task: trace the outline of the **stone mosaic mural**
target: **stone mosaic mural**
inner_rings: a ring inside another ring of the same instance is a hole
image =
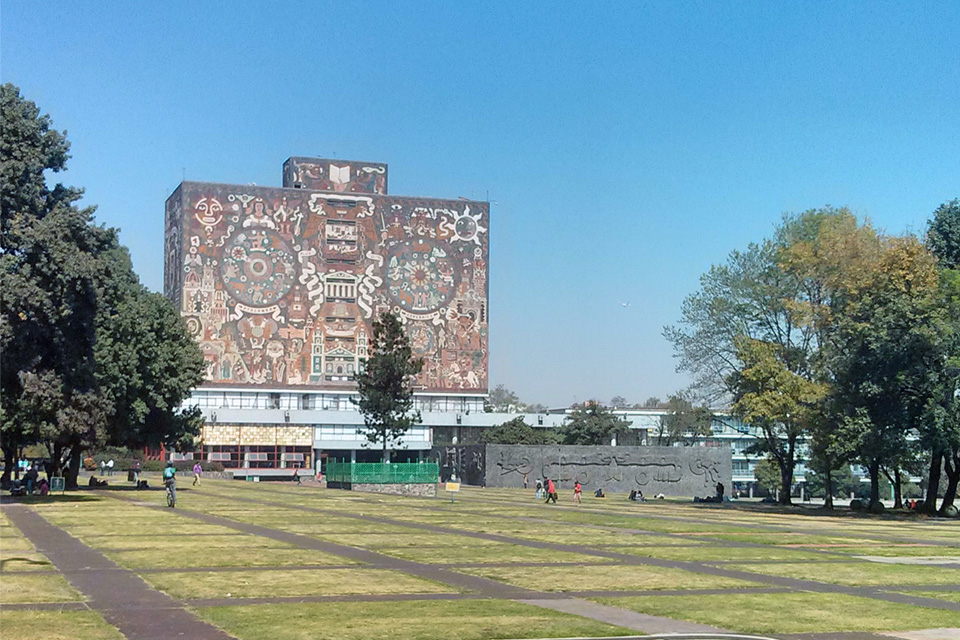
[[[415,352],[426,360],[417,388],[424,391],[485,392],[487,387],[488,202],[386,196],[386,165],[319,159],[290,158],[283,168],[285,188],[183,182],[166,202],[165,294],[175,301],[206,357],[206,385],[257,385],[352,389],[355,372],[369,353],[373,319],[381,312],[393,311],[401,315]]]
[[[588,492],[602,487],[606,491],[627,492],[640,489],[647,497],[661,493],[672,497],[713,496],[718,482],[722,482],[728,489],[732,486],[732,466],[730,449],[723,447],[666,447],[644,446],[637,447],[585,446],[472,445],[461,447],[434,447],[433,456],[441,464],[441,475],[444,468],[459,469],[458,475],[471,484],[479,484],[485,479],[487,487],[522,487],[524,475],[528,477],[528,487],[533,487],[537,479],[547,477],[560,481],[561,487],[571,488],[578,480]]]

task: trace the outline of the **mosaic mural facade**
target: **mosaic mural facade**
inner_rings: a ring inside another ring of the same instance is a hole
[[[177,304],[206,358],[206,386],[258,385],[348,390],[354,388],[354,375],[369,353],[372,323],[379,313],[391,310],[401,315],[416,354],[426,359],[417,387],[420,391],[485,393],[487,388],[488,202],[386,196],[386,165],[293,157],[284,164],[284,188],[183,182],[166,202],[165,294]]]

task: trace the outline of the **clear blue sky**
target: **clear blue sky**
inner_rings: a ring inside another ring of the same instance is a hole
[[[491,386],[502,382],[526,400],[556,405],[621,394],[631,401],[666,395],[687,385],[660,330],[677,320],[682,299],[697,288],[699,275],[736,248],[769,235],[782,213],[830,204],[847,206],[893,233],[922,232],[933,209],[960,194],[960,3],[804,2],[461,3],[183,2],[47,2],[4,0],[0,9],[0,72],[70,135],[73,156],[63,182],[87,188],[86,203],[99,205],[98,221],[120,228],[142,281],[155,290],[162,286],[163,202],[182,179],[279,186],[282,161],[294,154],[388,162],[391,194],[491,199]]]

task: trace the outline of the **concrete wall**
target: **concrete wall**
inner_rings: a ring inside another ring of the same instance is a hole
[[[524,474],[528,476],[528,486],[533,488],[537,479],[545,476],[560,481],[560,490],[572,489],[573,483],[579,479],[586,493],[602,487],[604,491],[627,492],[639,488],[647,497],[662,493],[668,496],[703,496],[714,495],[717,482],[722,482],[729,493],[731,485],[732,467],[730,449],[725,447],[649,447],[487,445],[484,460],[487,487],[522,487]]]

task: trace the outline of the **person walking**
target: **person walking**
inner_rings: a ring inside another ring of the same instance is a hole
[[[536,499],[541,499],[543,496],[543,484],[541,480],[537,478],[536,486],[536,490],[535,495]]]
[[[114,468],[115,464],[114,460],[111,458],[107,463],[107,474],[111,476],[113,475]]]
[[[551,499],[555,505],[557,502],[557,495],[555,485],[552,479],[547,478],[547,485],[546,489],[547,493],[547,497],[544,503],[550,503]]]
[[[576,480],[574,490],[574,500],[575,504],[580,505],[582,496],[582,487],[578,480],[577,482]]]
[[[202,472],[202,467],[199,461],[194,464],[192,471],[194,475],[193,486],[197,486],[201,484],[200,483]]]
[[[528,488],[528,476],[527,474],[523,474],[523,488],[526,489]]]
[[[100,476],[102,477],[106,476],[106,462],[107,461],[101,460],[100,465]]]

